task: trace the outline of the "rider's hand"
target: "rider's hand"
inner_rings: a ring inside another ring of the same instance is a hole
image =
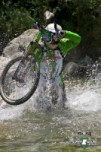
[[[58,35],[60,39],[64,37],[65,35],[65,31],[59,31]]]
[[[36,42],[34,41],[32,41],[31,40],[30,45],[32,45]]]

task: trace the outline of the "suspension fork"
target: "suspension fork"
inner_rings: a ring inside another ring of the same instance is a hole
[[[21,70],[22,66],[23,64],[24,66],[24,62],[26,58],[22,58],[22,59],[19,64],[12,77],[12,80],[21,81],[21,80],[18,76],[18,72]],[[25,73],[25,72],[24,71],[24,73]]]

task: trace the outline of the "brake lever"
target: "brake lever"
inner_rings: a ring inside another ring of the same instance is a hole
[[[33,24],[34,28],[39,29],[40,29],[39,23],[37,22],[36,22]]]

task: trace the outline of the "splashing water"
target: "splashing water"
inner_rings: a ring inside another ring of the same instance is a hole
[[[83,82],[82,80],[80,83],[80,80],[76,81],[77,80],[67,81],[66,82],[66,90],[67,100],[65,104],[65,107],[67,107],[72,110],[80,111],[84,112],[88,112],[88,113],[101,110],[101,74],[100,72],[98,73],[97,73],[96,77],[93,78],[91,77],[87,80]],[[40,94],[42,96],[39,96],[40,88],[40,85],[39,87],[35,93],[31,98],[31,99],[22,105],[16,106],[12,106],[6,105],[3,103],[1,104],[0,111],[0,120],[11,119],[15,118],[16,117],[22,116],[24,112],[27,109],[34,111],[36,110],[36,105],[35,107],[37,100],[36,102],[37,98],[36,100],[37,97],[39,101],[38,101],[44,108],[48,103],[49,105],[51,104],[49,100],[50,97],[51,100],[51,96],[49,97],[49,95],[47,100],[46,95],[48,93],[42,92]],[[96,71],[95,71],[91,73],[94,73],[95,75]],[[61,93],[60,96],[61,98]],[[42,102],[43,101],[45,102]]]
[[[75,150],[76,149],[72,150],[68,146],[69,142],[76,138],[77,136],[77,132],[80,131],[91,131],[91,133],[94,137],[98,137],[101,133],[101,113],[100,115],[101,107],[101,75],[100,70],[97,74],[95,70],[94,74],[96,73],[95,77],[91,76],[86,80],[87,81],[78,79],[78,80],[75,79],[69,80],[65,82],[66,88],[67,101],[66,101],[65,105],[66,109],[62,110],[58,110],[56,109],[53,111],[45,111],[45,107],[49,102],[52,96],[48,96],[48,100],[45,93],[40,92],[40,87],[36,90],[35,94],[25,103],[21,105],[15,106],[8,105],[3,102],[1,103],[0,108],[0,139],[4,138],[2,139],[4,140],[0,140],[1,145],[3,145],[2,148],[3,151],[7,151],[6,147],[8,147],[9,151],[8,152],[19,150],[17,151],[25,151],[29,152],[34,151],[38,152],[41,151],[48,152],[46,151],[52,152],[54,147],[54,151],[59,151],[66,146],[66,151],[71,151],[71,152]],[[37,102],[42,105],[43,109],[43,111],[41,111],[37,108],[36,104]],[[79,148],[77,151],[79,152]],[[39,99],[39,101],[36,100]]]
[[[50,93],[50,87],[52,86],[49,86],[45,91],[44,88],[39,85],[35,93],[28,101],[23,104],[17,106],[13,106],[9,105],[4,102],[1,103],[0,110],[0,116],[1,114],[0,120],[7,120],[16,118],[21,116],[25,114],[24,113],[28,110],[31,111],[35,112],[33,111],[37,111],[41,110],[45,111],[50,110],[47,108],[51,108],[50,107],[56,110],[56,108],[60,107],[62,105],[61,102],[62,101],[61,92],[62,88],[61,90],[61,87],[58,93],[59,97],[58,98],[58,103],[56,105],[52,104],[52,97]],[[20,93],[18,89],[18,91],[20,95],[21,94],[21,90]],[[12,94],[11,95],[12,97]]]
[[[69,106],[73,109],[86,111],[90,112],[91,111],[96,111],[101,110],[101,96],[100,91],[101,91],[100,89],[96,90],[97,89],[92,86],[91,88],[89,87],[90,88],[86,88],[86,85],[84,89],[78,88],[72,90],[70,94],[69,92]],[[68,107],[68,102],[67,105]]]

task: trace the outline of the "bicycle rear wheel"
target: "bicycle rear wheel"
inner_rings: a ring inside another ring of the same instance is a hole
[[[24,56],[20,56],[20,57],[15,58],[10,61],[4,69],[1,76],[1,83],[0,88],[1,96],[4,100],[6,102],[11,105],[17,105],[21,104],[25,102],[32,96],[36,89],[39,81],[39,66],[37,62],[35,60],[33,56],[28,56],[26,59]]]

